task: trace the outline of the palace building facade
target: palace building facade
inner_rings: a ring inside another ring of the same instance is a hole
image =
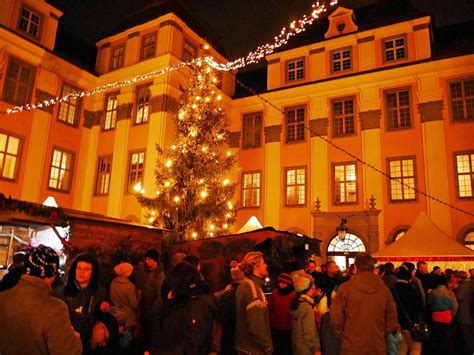
[[[377,251],[402,236],[423,211],[447,234],[474,249],[474,219],[460,209],[474,214],[474,45],[464,42],[469,25],[459,25],[441,29],[433,29],[431,17],[409,6],[380,6],[376,4],[356,9],[338,7],[278,51],[266,57],[266,68],[249,73],[219,72],[219,84],[231,131],[229,147],[238,157],[238,169],[233,178],[240,184],[234,199],[239,207],[235,232],[254,215],[264,225],[317,237],[322,240],[323,254],[347,264],[359,250]],[[173,142],[174,129],[171,119],[190,74],[190,68],[183,68],[101,93],[0,117],[0,191],[15,198],[40,203],[52,195],[60,206],[146,223],[144,214],[135,198],[133,187],[139,182],[145,192],[154,192],[154,172],[157,155],[155,145],[168,146]],[[0,15],[0,110],[91,89],[169,67],[202,55],[205,41],[210,44],[209,53],[219,62],[227,62],[218,46],[206,36],[205,29],[177,9],[162,5],[146,11],[98,42],[95,69],[84,69],[57,53],[54,46],[57,27],[61,12],[44,1],[5,1],[9,8]],[[348,233],[343,243],[336,237],[336,228],[346,218]]]

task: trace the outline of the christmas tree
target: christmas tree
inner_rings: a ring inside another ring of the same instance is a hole
[[[225,149],[229,134],[227,121],[222,108],[217,103],[223,98],[216,90],[217,80],[214,69],[204,60],[198,59],[192,66],[193,71],[190,80],[190,88],[183,93],[177,114],[173,115],[177,136],[174,144],[166,149],[157,145],[158,155],[155,173],[157,189],[156,196],[151,198],[137,193],[137,198],[141,205],[149,211],[149,221],[155,226],[171,230],[177,240],[185,240],[211,237],[226,233],[235,220],[235,209],[231,200],[234,195],[236,185],[226,176],[232,168],[237,158]]]

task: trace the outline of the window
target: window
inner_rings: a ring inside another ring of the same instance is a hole
[[[286,65],[287,65],[287,81],[289,82],[294,81],[303,80],[305,75],[304,70],[304,59],[297,59],[299,60],[288,61]]]
[[[116,125],[117,111],[118,102],[117,97],[118,93],[111,93],[106,95],[105,103],[105,107],[104,111],[105,115],[103,125],[103,129],[105,130],[109,130],[114,129]]]
[[[286,109],[286,141],[290,142],[305,141],[305,107],[299,107],[297,108],[290,108]]]
[[[20,11],[20,15],[19,19],[18,28],[20,31],[25,33],[33,37],[38,38],[40,37],[40,33],[42,17],[38,14],[27,8],[23,6]]]
[[[306,202],[305,196],[306,197],[306,168],[291,168],[286,170],[286,205],[289,206],[304,205]]]
[[[333,237],[329,244],[328,249],[328,253],[346,252],[350,253],[352,252],[357,253],[366,251],[365,245],[362,240],[355,235],[350,233],[346,233],[344,240],[342,240],[337,236]]]
[[[251,114],[247,114],[243,116],[243,148],[257,148],[261,146],[262,126],[262,113],[255,113]]]
[[[406,234],[407,230],[408,229],[400,229],[402,230],[398,230],[395,234],[394,232],[393,241],[394,242],[395,242],[401,238]]]
[[[128,192],[134,192],[134,186],[139,183],[141,184],[142,182],[144,170],[144,162],[145,152],[135,152],[130,155],[129,171],[128,184]]]
[[[334,164],[334,183],[335,193],[334,200],[336,204],[354,203],[357,202],[357,188],[356,167],[356,163],[343,163],[339,164]]]
[[[474,78],[469,80],[465,80],[450,83],[450,100],[452,115],[452,121],[457,122],[474,121]]]
[[[60,103],[58,119],[61,121],[71,125],[77,125],[78,118],[80,111],[81,98],[74,96],[69,96],[68,98]],[[67,84],[63,84],[61,95],[62,98],[68,95],[73,95],[79,92],[79,90]]]
[[[337,73],[345,71],[348,71],[352,69],[351,51],[350,47],[345,49],[332,51],[331,54],[331,69],[333,73]]]
[[[111,55],[110,69],[112,70],[117,69],[123,67],[124,63],[125,49],[125,44],[121,44],[116,46],[112,48]]]
[[[242,181],[242,193],[243,207],[256,207],[260,206],[260,199],[261,177],[261,172],[251,172],[249,173],[244,173]]]
[[[17,168],[20,162],[19,160],[20,144],[21,142],[19,138],[5,134],[6,133],[0,133],[0,177],[3,178],[12,180],[16,179]]]
[[[411,128],[410,97],[409,90],[399,90],[401,91],[387,92],[385,94],[386,110],[387,124],[387,128],[390,130],[394,129]]]
[[[145,85],[147,86],[137,87],[136,111],[135,124],[139,124],[147,122],[149,117],[150,111],[150,93],[149,86],[151,85]]]
[[[467,152],[469,153],[459,154],[455,155],[456,161],[456,169],[458,192],[458,197],[463,198],[473,198],[474,182],[474,152]]]
[[[99,157],[97,174],[96,195],[105,195],[109,193],[110,182],[111,178],[111,174],[112,156],[106,156],[102,157]]]
[[[73,154],[68,152],[62,151],[58,149],[53,149],[50,173],[48,186],[49,188],[63,191],[69,191],[72,178]]]
[[[388,162],[388,168],[390,177],[395,179],[390,179],[390,195],[391,201],[404,201],[415,200],[415,173],[414,158],[408,158],[406,159],[390,159]]]
[[[465,236],[464,241],[464,245],[468,248],[472,250],[474,250],[474,231],[469,231]]]
[[[337,100],[333,101],[332,105],[333,115],[333,133],[334,137],[346,136],[347,135],[353,135],[355,132],[354,102],[354,99],[345,99],[343,100]]]
[[[13,58],[10,58],[6,75],[5,81],[3,98],[6,102],[17,105],[23,105],[31,102],[31,100],[35,78],[35,68],[23,62]]]
[[[384,61],[387,62],[393,62],[407,58],[406,44],[406,40],[405,36],[397,36],[397,37],[384,40],[383,39]]]
[[[189,41],[185,40],[183,44],[183,61],[189,61],[197,57],[197,50],[196,46],[192,45]]]
[[[140,58],[143,60],[155,56],[156,44],[156,32],[143,36],[141,46],[141,54]]]

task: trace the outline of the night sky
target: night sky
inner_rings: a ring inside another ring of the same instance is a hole
[[[293,20],[298,19],[301,15],[309,12],[314,1],[308,0],[185,0],[187,5],[195,10],[196,15],[211,27],[230,60],[245,54],[259,45],[271,41],[274,36],[278,34],[282,27],[287,25]],[[66,34],[81,38],[85,43],[93,47],[95,42],[109,34],[123,18],[132,13],[138,11],[145,6],[164,0],[47,0],[65,13],[60,19],[60,31]],[[438,27],[456,23],[474,20],[474,0],[412,0],[413,5],[420,10],[429,12],[434,15],[434,24]],[[340,0],[338,4],[355,7],[376,2],[376,0]],[[61,42],[56,46],[61,48]],[[61,41],[61,36],[57,39]]]

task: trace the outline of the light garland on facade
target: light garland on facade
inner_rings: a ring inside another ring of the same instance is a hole
[[[260,46],[255,50],[249,53],[245,56],[224,64],[215,62],[212,57],[196,58],[190,61],[180,63],[160,70],[138,75],[130,79],[123,80],[103,85],[90,90],[73,93],[60,97],[60,96],[49,99],[33,104],[18,105],[1,112],[0,113],[9,115],[25,111],[29,111],[40,108],[52,106],[65,101],[75,98],[89,97],[106,91],[132,85],[132,84],[171,72],[192,64],[196,61],[204,60],[216,70],[223,71],[235,70],[258,62],[267,55],[272,53],[280,47],[288,43],[290,38],[302,32],[318,18],[320,14],[327,11],[326,5],[318,2],[312,5],[312,12],[308,15],[303,15],[303,17],[290,23],[289,30],[285,26],[278,35],[274,37],[274,42],[265,44]],[[204,44],[203,48],[207,51],[209,48],[209,44]],[[338,2],[334,0],[328,5],[333,6]]]

